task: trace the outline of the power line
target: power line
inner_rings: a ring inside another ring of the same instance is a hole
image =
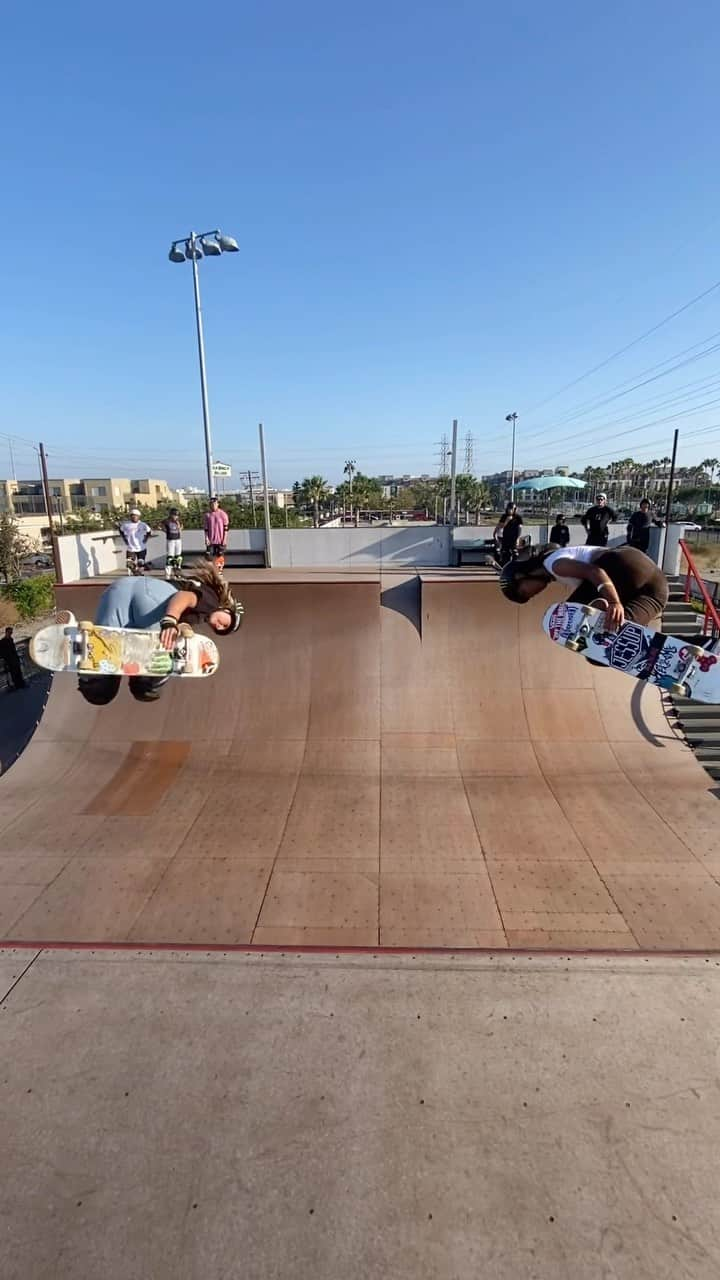
[[[526,416],[548,403],[606,366],[614,360],[627,352],[716,290],[720,287],[720,279],[691,299],[634,339],[539,402],[524,412]]]

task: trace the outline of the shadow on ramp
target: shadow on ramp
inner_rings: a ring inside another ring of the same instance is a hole
[[[421,636],[420,603],[420,578],[414,577],[393,586],[382,590],[380,599],[381,607],[387,608],[399,614],[407,619]]]

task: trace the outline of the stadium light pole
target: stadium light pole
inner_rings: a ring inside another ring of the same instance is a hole
[[[219,256],[223,253],[240,251],[237,241],[231,237],[223,235],[218,228],[204,233],[190,232],[189,236],[172,241],[168,259],[174,263],[191,262],[192,268],[197,335],[206,461],[209,500],[213,494],[213,461],[205,357],[198,265],[200,258]]]
[[[510,501],[514,503],[515,495],[515,455],[516,433],[516,423],[518,415],[515,411],[506,416],[505,422],[512,423],[512,439],[511,470]]]

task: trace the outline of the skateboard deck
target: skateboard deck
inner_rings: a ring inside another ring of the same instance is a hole
[[[720,657],[684,639],[627,622],[614,633],[606,629],[604,611],[589,605],[564,602],[553,606],[543,616],[543,629],[551,640],[596,662],[657,686],[674,694],[707,703],[720,703]]]
[[[66,625],[57,624],[41,629],[30,641],[30,655],[37,665],[58,672],[66,671],[84,675],[105,674],[154,676],[169,675],[187,678],[203,678],[213,674],[219,665],[219,654],[214,641],[207,636],[194,633],[189,627],[181,626],[174,649],[170,651],[161,648],[158,631],[98,626],[88,621]]]

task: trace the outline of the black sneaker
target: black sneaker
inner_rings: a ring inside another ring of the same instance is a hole
[[[169,674],[160,677],[132,676],[128,679],[131,695],[141,702],[149,702],[158,700],[161,695],[161,690],[169,678]]]

